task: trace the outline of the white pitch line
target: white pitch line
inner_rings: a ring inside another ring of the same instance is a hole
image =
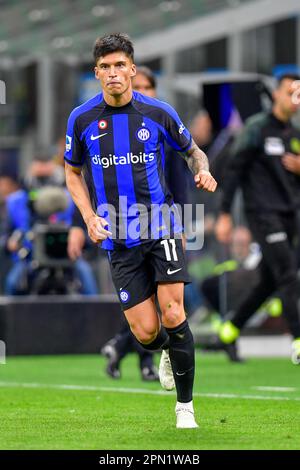
[[[266,391],[285,392],[292,392],[296,391],[296,388],[292,387],[288,387],[272,386],[253,386],[252,388],[256,390],[262,391]]]
[[[102,387],[82,385],[64,384],[53,384],[31,383],[6,382],[0,381],[0,387],[27,388],[40,388],[62,390],[93,391],[100,392],[121,393],[140,394],[153,395],[174,396],[176,392],[169,392],[161,390],[154,390],[130,388]],[[196,392],[193,394],[195,397],[214,398],[236,399],[253,400],[264,400],[287,401],[300,401],[300,397],[273,396],[253,395],[248,395],[213,393],[208,393]]]

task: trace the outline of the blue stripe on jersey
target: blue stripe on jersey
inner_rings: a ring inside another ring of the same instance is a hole
[[[105,188],[103,174],[103,170],[102,165],[95,165],[91,164],[90,167],[92,175],[94,187],[96,191],[97,203],[97,215],[103,217],[107,220],[109,225],[108,229],[110,230],[111,222],[107,205],[108,203]],[[112,250],[114,246],[113,241],[109,238],[102,242],[101,248],[108,250]],[[93,129],[93,133],[97,134],[99,130],[98,125],[98,120],[92,123],[88,128]],[[100,143],[100,139],[97,140],[97,145],[99,145],[99,151],[95,153],[101,154]],[[90,156],[86,157],[90,159]]]
[[[134,91],[133,93],[133,97],[136,101],[140,102],[162,109],[172,117],[179,127],[182,123],[176,111],[167,103],[160,100],[156,98],[149,97],[142,94]],[[183,133],[187,139],[191,142],[191,135],[188,129],[186,127],[183,131]],[[176,150],[185,151],[189,149],[190,145],[184,149],[179,148],[177,144],[175,144],[174,140],[168,135],[171,141],[177,146]],[[166,136],[166,131],[164,128],[164,133]]]
[[[134,91],[133,94],[133,98],[137,101],[162,109],[168,113],[179,125],[181,122],[177,113],[169,104],[160,100],[156,98],[149,97],[140,93]]]
[[[165,203],[165,195],[161,185],[157,165],[160,163],[157,161],[158,155],[156,155],[156,159],[154,161],[145,163],[150,193],[151,200],[152,204],[159,206]],[[168,231],[164,229],[161,230],[160,227],[164,227],[165,223],[159,210],[152,210],[151,233],[152,238],[157,239],[162,237],[168,234]],[[150,119],[146,117],[142,117],[147,129],[148,127],[151,131],[152,139],[158,142],[159,136],[158,130],[155,122]],[[149,154],[153,148],[153,146],[151,146],[146,142],[144,143],[145,153]]]
[[[158,172],[157,163],[158,165],[157,158],[158,157],[156,154],[156,159],[152,162],[145,163],[147,174],[151,200],[155,204],[161,204],[165,201],[165,196],[161,186]],[[158,131],[156,124],[150,119],[146,117],[142,117],[147,129],[148,128],[151,129],[152,139],[157,142],[159,138]],[[153,144],[150,146],[148,142],[144,142],[145,153],[149,154],[153,148]]]
[[[141,237],[132,238],[128,232],[128,228],[131,222],[137,218],[133,214],[130,218],[128,215],[129,207],[137,203],[135,194],[133,177],[132,172],[132,164],[128,164],[126,165],[115,165],[116,171],[119,196],[127,196],[127,201],[120,199],[122,214],[120,221],[123,225],[126,231],[126,246],[132,246],[132,241],[136,246],[138,240],[139,242]],[[127,154],[131,153],[130,145],[128,115],[126,114],[115,114],[111,117],[113,118],[114,142],[114,153],[117,157],[124,156],[127,158]],[[140,230],[139,224],[136,229],[139,234]]]

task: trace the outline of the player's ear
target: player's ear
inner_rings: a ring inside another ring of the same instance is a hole
[[[99,73],[99,70],[97,66],[94,67],[95,77],[97,79],[99,79],[99,75],[98,77]]]
[[[132,64],[131,69],[131,73],[130,75],[132,79],[135,75],[136,77],[136,65],[134,64]]]

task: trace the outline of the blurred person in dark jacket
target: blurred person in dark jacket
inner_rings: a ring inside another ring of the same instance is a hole
[[[260,280],[247,296],[238,306],[230,319],[224,323],[220,331],[220,338],[223,344],[234,344],[247,321],[273,292],[277,291],[281,299],[285,317],[294,340],[292,344],[292,359],[294,363],[300,363],[300,325],[297,304],[299,293],[297,278],[297,261],[296,252],[299,233],[297,218],[300,196],[300,177],[291,170],[291,160],[300,153],[300,132],[291,124],[291,119],[300,106],[295,100],[296,92],[294,85],[298,83],[299,77],[295,75],[284,75],[279,79],[277,87],[273,94],[274,102],[271,112],[258,114],[250,118],[235,143],[233,152],[224,183],[220,215],[216,225],[216,234],[220,242],[229,243],[232,231],[232,222],[230,211],[236,189],[240,186],[243,192],[245,208],[250,230],[262,249],[262,259],[260,266]]]

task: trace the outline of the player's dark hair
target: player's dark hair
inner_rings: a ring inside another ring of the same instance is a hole
[[[117,33],[112,33],[114,34],[109,34],[102,37],[97,38],[94,45],[93,54],[96,65],[100,57],[103,57],[108,54],[121,51],[125,53],[133,62],[134,60],[134,48],[131,40],[127,34]]]
[[[136,74],[141,74],[146,77],[146,78],[149,82],[152,88],[155,89],[157,85],[156,78],[154,74],[149,67],[143,66],[138,66],[136,70]]]
[[[287,79],[287,80],[298,81],[300,80],[300,75],[299,75],[295,73],[285,73],[278,78],[277,83],[277,88],[279,88],[283,81]]]

